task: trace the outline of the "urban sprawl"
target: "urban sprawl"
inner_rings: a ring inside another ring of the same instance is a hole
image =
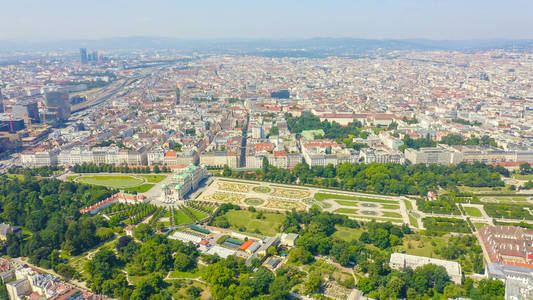
[[[327,299],[529,299],[533,294],[533,54],[500,50],[460,52],[452,51],[395,51],[356,58],[334,57],[318,58],[212,54],[184,54],[168,50],[97,51],[83,48],[74,53],[34,57],[0,65],[0,222],[1,253],[0,278],[10,299],[193,299],[282,299],[316,297]]]

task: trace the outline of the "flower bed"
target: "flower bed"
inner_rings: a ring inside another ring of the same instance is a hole
[[[247,205],[256,206],[262,205],[265,201],[261,199],[257,198],[246,198],[244,201]]]
[[[244,197],[240,195],[236,194],[229,193],[223,192],[218,192],[218,191],[210,195],[204,196],[203,200],[208,201],[218,202],[225,203],[230,203],[238,205],[240,204]]]
[[[298,199],[303,199],[309,197],[310,197],[310,193],[306,191],[289,189],[276,188],[274,191],[271,195],[274,196],[287,198]]]
[[[224,190],[228,191],[237,192],[246,193],[250,191],[250,186],[246,184],[236,183],[226,182],[220,181],[216,183],[218,184],[217,185],[220,190]]]
[[[305,210],[306,206],[302,203],[299,201],[294,201],[286,200],[278,198],[268,198],[268,203],[263,207],[268,208],[287,210],[291,210],[293,209],[300,210]]]
[[[271,192],[271,189],[269,187],[263,186],[257,186],[252,188],[253,191],[259,193],[264,193],[266,194]]]

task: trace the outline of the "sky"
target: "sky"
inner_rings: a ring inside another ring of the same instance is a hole
[[[0,11],[0,40],[40,41],[70,39],[97,39],[115,37],[150,36],[189,39],[222,39],[226,38],[273,39],[328,37],[346,37],[376,39],[392,39],[415,38],[460,40],[465,39],[533,39],[533,0],[342,0],[288,0],[282,1],[272,0],[85,0],[0,0],[2,7]]]

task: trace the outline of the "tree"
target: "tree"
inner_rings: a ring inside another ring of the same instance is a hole
[[[260,267],[258,271],[256,273],[251,281],[251,284],[255,291],[260,294],[268,293],[268,291],[269,287],[274,280],[274,274],[270,271],[264,267]]]
[[[278,254],[277,248],[274,246],[270,246],[267,250],[268,255],[274,256]]]
[[[193,285],[188,288],[187,287],[186,294],[188,295],[194,298],[195,298],[199,297],[202,291],[203,290]]]
[[[494,279],[490,278],[492,279],[484,279],[480,281],[478,286],[479,290],[483,295],[496,296],[503,296],[505,293],[505,285],[502,281]]]
[[[168,292],[164,290],[166,284],[163,280],[162,276],[159,274],[151,274],[144,280],[139,283],[136,287],[132,294],[130,299],[134,300],[153,299],[165,299],[171,300],[172,296]],[[157,298],[152,296],[160,294]]]
[[[309,275],[304,285],[305,292],[308,294],[312,294],[317,293],[322,283],[322,276],[320,272],[318,271],[314,271],[309,274]]]
[[[524,175],[528,174],[532,174],[533,172],[532,168],[530,164],[526,162],[519,165],[519,169],[521,174]]]
[[[232,170],[227,166],[229,165],[224,165],[223,169],[222,176],[228,177],[232,175]]]
[[[271,295],[273,299],[279,300],[284,299],[290,299],[289,293],[291,289],[291,286],[286,276],[277,276],[272,283],[269,289]]]
[[[444,288],[444,295],[448,298],[450,298],[454,299],[460,297],[464,297],[466,294],[466,290],[461,287],[455,284],[451,283]]]
[[[363,277],[359,279],[357,283],[357,288],[361,290],[365,295],[374,289],[374,281],[367,277]]]
[[[96,230],[96,235],[100,240],[105,241],[109,239],[114,236],[114,233],[112,229],[110,228],[105,227],[101,227]]]
[[[269,162],[267,158],[268,157],[263,157],[262,164],[262,169],[265,174],[268,171],[269,167]]]
[[[289,252],[288,261],[291,262],[299,262],[303,264],[306,264],[312,262],[314,258],[312,254],[312,253],[301,247],[295,247]]]
[[[138,225],[137,225],[133,231],[133,233],[134,237],[142,241],[144,241],[148,240],[153,233],[153,231],[151,227],[147,224],[146,223],[142,223]]]
[[[66,264],[60,264],[55,267],[55,271],[60,275],[64,277],[65,279],[69,280],[73,278],[77,275],[77,271],[71,266]]]
[[[184,272],[189,270],[194,267],[194,259],[190,257],[186,254],[179,252],[175,254],[174,261],[174,266],[176,270]]]

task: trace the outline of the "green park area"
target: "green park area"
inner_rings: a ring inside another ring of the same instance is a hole
[[[485,223],[473,223],[473,224],[476,229],[477,230],[481,229],[483,227],[489,225]]]
[[[402,218],[402,215],[398,213],[394,212],[384,211],[382,211],[382,215],[385,217],[396,218]]]
[[[511,185],[507,185],[504,187],[474,187],[462,186],[458,186],[459,191],[462,193],[485,194],[512,194],[516,193],[516,191],[511,189]]]
[[[144,178],[149,182],[152,183],[156,183],[160,182],[166,178],[168,176],[166,175],[160,175],[146,174],[142,174],[144,175],[139,175]]]
[[[474,207],[463,207],[465,212],[470,216],[475,217],[482,217],[482,213],[481,212],[478,208]]]
[[[136,177],[125,175],[98,175],[94,176],[85,176],[77,178],[78,182],[90,184],[95,185],[99,185],[108,187],[113,188],[129,188],[133,187],[138,186],[144,183],[144,180]]]
[[[321,193],[317,193],[313,196],[316,200],[321,201],[329,199],[347,200],[365,202],[371,202],[389,204],[398,204],[398,202],[393,200],[389,200],[372,198],[360,197],[348,195],[341,194]]]
[[[342,240],[349,242],[353,240],[359,240],[359,239],[361,235],[364,230],[357,228],[351,228],[337,225],[335,233],[334,232],[333,237]]]
[[[318,130],[305,130],[301,132],[302,137],[303,137],[308,140],[312,140],[316,138],[314,137],[320,136],[324,136],[325,132],[321,129],[316,129]]]
[[[437,258],[442,258],[439,256],[434,254],[434,250],[437,248],[446,246],[448,239],[443,236],[435,236],[429,237],[422,235],[416,235],[414,236],[410,236],[403,241],[403,248],[406,254]]]
[[[399,205],[387,204],[383,204],[382,203],[381,208],[386,209],[395,210],[400,209],[400,206]]]
[[[175,224],[178,225],[188,224],[193,223],[193,220],[182,210],[175,210],[174,213]]]
[[[142,193],[147,191],[151,189],[154,185],[153,183],[145,183],[147,182],[151,182],[151,180],[158,180],[160,177],[154,177],[149,179],[141,176],[121,175],[96,175],[92,176],[80,176],[74,179],[77,182],[108,187],[109,188],[121,189],[127,192],[133,192]],[[145,175],[148,176],[166,176],[164,175]]]
[[[526,175],[520,174],[512,174],[511,177],[512,178],[520,180],[533,180],[533,174],[524,174]]]
[[[479,199],[483,202],[498,203],[508,203],[519,202],[523,202],[527,201],[527,197],[525,196],[521,196],[518,195],[514,196],[484,196]]]
[[[339,208],[334,211],[335,213],[344,214],[357,214],[357,210],[356,209],[346,208]]]
[[[279,228],[283,221],[284,215],[279,213],[261,212],[255,212],[240,210],[231,210],[224,215],[229,222],[232,229],[236,229],[240,231],[251,232],[258,232],[264,235],[273,236],[279,232]]]

